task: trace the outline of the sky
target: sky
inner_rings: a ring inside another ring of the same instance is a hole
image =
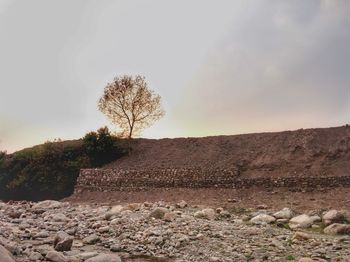
[[[153,138],[221,135],[343,125],[350,122],[350,0],[297,0],[293,1],[265,0],[174,1],[160,0],[33,0],[29,1],[11,0],[0,0],[0,150],[14,151],[53,139],[74,139],[107,124],[113,130],[117,130],[97,108],[97,102],[105,87],[115,76],[127,74],[141,74],[145,76],[150,88],[160,95],[166,113],[165,117],[143,132],[142,137]]]

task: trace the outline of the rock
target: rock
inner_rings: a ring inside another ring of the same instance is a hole
[[[19,245],[15,242],[10,241],[5,239],[0,236],[0,245],[1,245],[11,253],[14,255],[18,255],[21,254],[21,250],[22,251]],[[1,226],[0,229],[1,231]]]
[[[293,215],[293,211],[291,209],[287,208],[283,208],[283,209],[273,214],[273,216],[277,219],[290,219]]]
[[[85,262],[121,262],[121,260],[119,256],[114,254],[102,254],[85,260]]]
[[[91,245],[97,243],[100,239],[97,235],[93,234],[87,237],[82,240],[84,244],[88,244]]]
[[[141,206],[139,203],[132,203],[128,204],[126,207],[122,208],[125,210],[136,211],[140,210]]]
[[[15,260],[12,254],[5,248],[1,245],[0,246],[0,256],[1,260],[0,261],[3,262],[15,262]]]
[[[43,256],[38,252],[32,252],[29,257],[30,261],[39,261],[43,260]]]
[[[310,239],[311,237],[310,235],[304,232],[299,232],[299,231],[297,232],[293,235],[292,240],[297,240],[301,241]]]
[[[176,213],[172,212],[168,212],[164,214],[163,220],[169,222],[171,222],[175,220],[176,218]]]
[[[176,204],[177,209],[178,208],[182,208],[182,209],[188,206],[187,202],[183,200],[180,201],[180,202]]]
[[[350,224],[343,224],[335,223],[330,225],[323,229],[325,234],[336,235],[350,234]]]
[[[45,238],[49,237],[49,233],[46,231],[41,231],[37,233],[33,236],[34,239],[41,238]]]
[[[268,207],[268,206],[264,204],[261,204],[257,206],[257,209],[267,209]]]
[[[37,203],[32,206],[32,209],[55,209],[59,208],[64,204],[58,201],[50,200],[46,200]]]
[[[90,258],[98,256],[98,253],[95,251],[91,251],[93,252],[88,252],[80,253],[78,256],[80,259],[84,261]]]
[[[329,225],[335,223],[342,223],[344,220],[345,219],[343,214],[336,210],[330,210],[324,214],[322,219],[325,225]]]
[[[56,251],[48,251],[46,255],[46,259],[53,262],[67,262],[69,261],[67,257],[66,257],[62,254]]]
[[[119,205],[115,205],[117,206],[114,206],[105,214],[105,218],[106,220],[110,220],[114,218],[114,217],[118,215],[124,210],[123,206]]]
[[[8,216],[14,219],[20,218],[20,217],[22,214],[22,212],[17,210],[11,210],[8,212]]]
[[[314,262],[316,261],[310,258],[301,258],[297,261],[300,262]]]
[[[208,208],[204,209],[200,211],[198,211],[194,213],[194,217],[199,218],[211,220],[215,219],[216,214],[214,210],[211,208]]]
[[[57,251],[67,251],[71,250],[72,245],[73,241],[73,238],[65,232],[61,231],[59,231],[56,235],[54,239],[54,249]]]
[[[55,222],[67,222],[69,221],[69,217],[68,219],[63,213],[53,213],[55,214],[50,214],[44,217],[45,222],[46,221]]]
[[[168,209],[160,207],[156,208],[149,214],[150,219],[151,218],[162,219],[164,216],[168,211]]]
[[[123,247],[122,249],[121,245],[117,244],[115,244],[110,247],[110,251],[115,252],[119,252],[123,251]]]
[[[251,219],[250,222],[254,224],[260,224],[265,223],[267,224],[275,222],[277,220],[274,217],[266,214],[260,214],[256,216]]]
[[[101,233],[105,233],[109,232],[110,228],[109,226],[103,226],[105,227],[101,227],[97,229],[97,232]]]
[[[305,214],[303,214],[292,218],[289,222],[289,226],[291,229],[302,228],[306,228],[311,227],[315,220],[315,218],[313,218]]]

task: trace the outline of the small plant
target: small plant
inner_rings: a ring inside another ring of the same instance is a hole
[[[286,258],[287,261],[291,261],[295,260],[295,257],[292,255],[288,255]]]

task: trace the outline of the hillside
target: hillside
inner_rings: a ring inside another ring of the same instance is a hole
[[[197,167],[213,169],[218,168],[233,168],[239,170],[240,175],[245,177],[282,176],[317,176],[321,175],[334,176],[348,175],[350,170],[350,126],[328,128],[306,129],[291,131],[224,136],[218,136],[198,138],[152,139],[134,139],[132,146],[132,153],[128,156],[123,157],[103,167],[105,168],[122,169],[174,168]]]

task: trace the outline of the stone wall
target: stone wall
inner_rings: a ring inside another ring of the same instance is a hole
[[[104,192],[124,190],[141,190],[149,188],[157,188],[162,187],[169,188],[173,187],[194,188],[207,188],[211,187],[226,188],[239,188],[259,187],[266,188],[285,187],[293,191],[305,190],[310,191],[330,187],[350,187],[350,176],[333,176],[275,177],[243,178],[239,175],[239,171],[235,169],[218,169],[184,168],[168,168],[166,169],[123,170],[119,169],[82,169],[75,188],[76,193],[83,190],[94,191],[104,191]]]

